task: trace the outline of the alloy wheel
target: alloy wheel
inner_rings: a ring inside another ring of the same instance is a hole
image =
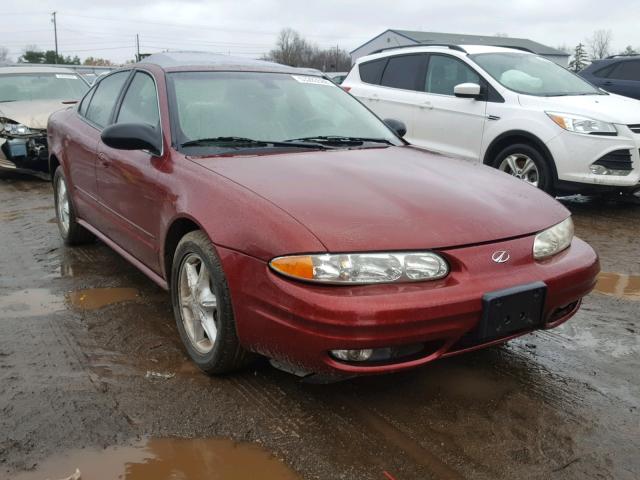
[[[205,263],[199,255],[191,252],[183,261],[180,269],[178,283],[178,297],[181,316],[185,331],[193,347],[202,355],[209,353],[214,347],[218,331],[217,323],[218,311],[218,305],[217,298],[212,287],[212,281],[210,273]]]
[[[534,160],[528,156],[523,154],[511,154],[504,159],[499,166],[499,170],[500,170],[522,180],[531,185],[537,187],[539,186],[540,178],[538,168]]]
[[[65,234],[67,234],[69,230],[70,224],[70,207],[67,189],[64,180],[60,179],[57,183],[56,195],[57,197],[57,213],[59,222],[61,227]]]

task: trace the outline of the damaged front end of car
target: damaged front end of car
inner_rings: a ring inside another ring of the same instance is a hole
[[[10,119],[0,117],[0,170],[11,171],[21,171],[46,174],[48,171],[48,159],[47,138],[46,129],[41,129],[33,128]]]

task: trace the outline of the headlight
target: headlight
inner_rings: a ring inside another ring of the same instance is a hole
[[[552,120],[563,129],[576,133],[599,135],[617,135],[617,130],[613,124],[581,116],[562,113],[550,112],[546,112],[550,119]]]
[[[5,120],[0,120],[0,132],[4,132],[10,135],[28,135],[34,132],[30,128],[22,124],[16,123],[12,123]]]
[[[570,246],[574,235],[574,226],[571,216],[562,222],[536,235],[533,248],[533,254],[535,259],[543,259],[554,255],[564,250]]]
[[[375,253],[300,255],[274,258],[270,263],[272,269],[284,275],[295,279],[328,284],[368,284],[435,280],[445,277],[449,272],[449,266],[441,256],[432,252],[411,252],[407,253]]]

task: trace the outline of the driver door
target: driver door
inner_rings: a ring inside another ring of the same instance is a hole
[[[109,147],[100,141],[98,147],[97,180],[99,197],[103,207],[109,217],[106,235],[137,259],[156,272],[160,272],[159,255],[160,206],[162,197],[162,190],[159,184],[159,172],[157,168],[161,161],[162,155],[158,156],[144,150],[120,150]],[[151,74],[140,71],[136,71],[125,91],[121,104],[114,117],[114,123],[145,123],[152,126],[162,135],[156,84]]]

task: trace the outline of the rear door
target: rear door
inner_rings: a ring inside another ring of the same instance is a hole
[[[421,95],[419,91],[425,74],[427,54],[407,54],[390,57],[381,77],[378,100],[371,105],[374,112],[382,119],[392,118],[404,122],[407,128],[405,139],[412,143],[416,140],[415,117],[417,112],[420,108],[419,104]]]
[[[359,64],[357,68],[361,80],[352,85],[348,85],[350,93],[359,99],[360,101],[373,110],[379,99],[379,87],[382,75],[387,63],[388,59],[387,57]]]
[[[480,157],[484,127],[486,120],[487,101],[467,98],[459,98],[454,95],[454,86],[463,83],[475,83],[482,86],[486,83],[469,65],[453,56],[439,53],[429,55],[427,70],[422,87],[415,120],[415,143],[431,150],[477,161]]]
[[[99,229],[101,211],[99,207],[98,199],[96,173],[96,162],[97,148],[102,128],[107,123],[118,95],[129,75],[130,71],[122,71],[110,75],[104,78],[88,92],[78,107],[78,121],[74,123],[73,128],[74,134],[68,138],[65,148],[71,181],[74,189],[74,202],[80,216]]]
[[[114,241],[147,266],[159,273],[158,252],[158,242],[160,219],[160,211],[159,207],[162,197],[162,191],[158,184],[158,166],[161,157],[144,150],[117,150],[99,141],[97,171],[99,197],[109,221],[105,233]],[[113,123],[133,123],[151,125],[161,137],[161,128],[157,87],[151,74],[141,71],[136,71],[126,89],[116,110]]]

